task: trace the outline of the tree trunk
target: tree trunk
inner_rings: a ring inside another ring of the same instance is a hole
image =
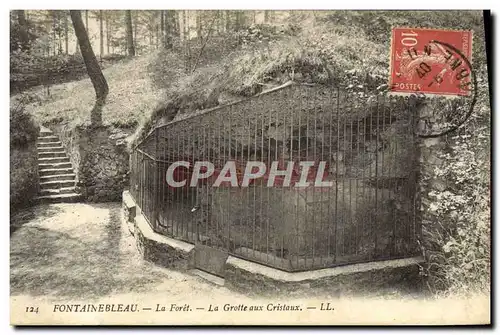
[[[237,10],[239,11],[236,11],[235,29],[237,31],[241,28],[242,24],[242,15],[241,11]]]
[[[235,14],[234,25],[234,30],[237,31],[240,29],[240,22],[241,24],[240,16],[240,12],[238,9]]]
[[[106,12],[105,16],[106,28],[106,46],[107,54],[110,54],[110,40],[109,21],[109,16],[107,12]]]
[[[17,10],[17,17],[20,30],[19,29],[20,37],[20,42],[21,46],[20,46],[22,51],[25,51],[29,49],[29,41],[28,26],[24,10]]]
[[[188,73],[190,68],[189,63],[188,44],[188,40],[187,36],[188,32],[187,23],[187,15],[186,10],[182,10],[182,27],[183,35],[182,33],[183,38],[184,54],[185,72]]]
[[[68,46],[69,42],[68,29],[68,21],[67,12],[64,12],[64,25],[65,43],[65,54],[68,55]]]
[[[54,57],[57,53],[57,49],[56,30],[56,14],[55,10],[51,10],[52,22],[52,39],[53,53]]]
[[[195,12],[196,18],[196,26],[197,38],[202,39],[202,12],[198,11]]]
[[[132,21],[132,17],[131,10],[126,10],[126,17],[125,15],[126,23],[126,27],[127,45],[128,55],[131,57],[135,56],[135,51],[133,33]]]
[[[228,32],[229,32],[230,28],[230,12],[231,11],[227,10],[225,12],[225,31]]]
[[[94,126],[98,126],[102,124],[102,109],[105,103],[109,90],[106,80],[99,66],[99,64],[92,49],[90,41],[82,20],[80,10],[71,10],[70,13],[73,25],[83,58],[87,71],[96,93],[96,102],[91,112],[91,124]]]
[[[172,32],[172,36],[180,36],[180,15],[180,11],[172,11]],[[179,14],[177,14],[178,12]]]
[[[164,12],[162,9],[160,12],[160,35],[162,43],[164,44],[165,36],[165,23]]]
[[[214,23],[215,23],[218,17],[216,16],[214,16],[209,26],[207,35],[203,40],[203,42],[200,48],[200,50],[194,64],[191,69],[191,73],[193,73],[196,69],[203,53],[205,47],[207,43],[210,38],[211,34],[213,30]]]
[[[155,26],[155,49],[158,49],[159,45],[160,35],[159,25],[158,22]]]
[[[89,31],[88,26],[88,10],[85,10],[85,26],[88,34]]]
[[[138,11],[134,11],[133,20],[133,37],[135,42],[139,41],[138,40],[137,37],[138,19]]]
[[[165,48],[168,49],[172,49],[173,47],[173,43],[174,37],[176,33],[176,11],[170,10],[171,11],[166,11],[164,18],[164,32],[163,43]]]
[[[264,22],[267,23],[269,22],[270,16],[270,12],[269,10],[265,10],[264,13]]]
[[[180,36],[180,21],[176,11],[171,10],[169,16],[167,16],[168,22],[168,31],[169,45],[171,49],[173,48],[173,44],[175,36]]]
[[[103,11],[101,10],[99,10],[100,36],[100,57],[101,61],[104,53],[104,34],[103,15]]]

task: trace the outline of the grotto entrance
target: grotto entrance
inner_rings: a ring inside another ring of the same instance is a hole
[[[290,84],[242,101],[200,112],[155,128],[135,149],[131,156],[131,193],[155,232],[197,245],[198,267],[215,274],[220,274],[222,261],[230,255],[287,271],[303,271],[347,264],[409,257],[418,254],[417,239],[420,233],[420,226],[415,217],[417,156],[413,129],[415,114],[406,97],[381,95],[365,96],[326,86]],[[243,179],[248,161],[261,162],[269,168],[275,161],[280,170],[286,169],[285,163],[313,162],[310,168],[315,173],[323,162],[322,181],[328,186],[319,188],[315,183],[302,187],[278,181],[269,186],[267,178],[258,178],[243,186],[239,178],[234,186],[229,180],[214,187],[213,180],[201,178],[191,185],[192,173],[208,173],[195,164],[200,161],[212,163],[215,172],[221,173],[228,161],[234,162],[234,172]],[[170,167],[170,176],[176,182],[186,181],[182,187],[174,187],[167,181]],[[179,167],[178,162],[189,163]]]

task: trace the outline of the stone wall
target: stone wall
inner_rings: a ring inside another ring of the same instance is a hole
[[[129,161],[129,156],[124,138],[125,139],[132,131],[131,129],[118,129],[106,126],[94,127],[81,125],[77,126],[62,125],[57,127],[51,127],[59,136],[64,147],[69,156],[76,174],[77,182],[77,189],[86,201],[93,202],[120,201],[122,190],[128,187]]]

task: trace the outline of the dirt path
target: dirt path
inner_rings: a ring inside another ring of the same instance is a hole
[[[44,300],[98,300],[123,294],[133,294],[139,299],[160,293],[172,299],[184,299],[188,296],[204,297],[208,299],[230,296],[236,298],[240,295],[225,288],[213,285],[195,276],[159,267],[143,260],[137,252],[134,239],[125,228],[120,225],[120,204],[63,204],[41,205],[17,215],[16,220],[20,226],[11,234],[10,260],[11,296],[27,297]]]

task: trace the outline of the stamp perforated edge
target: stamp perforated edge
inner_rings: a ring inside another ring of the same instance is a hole
[[[390,91],[393,84],[392,80],[393,60],[393,44],[395,39],[394,34],[395,34],[394,29],[409,29],[432,30],[438,30],[454,32],[459,32],[463,33],[465,31],[469,32],[470,58],[468,58],[471,65],[471,71],[473,71],[473,53],[474,55],[473,44],[474,30],[452,29],[447,28],[425,27],[419,27],[397,26],[391,25],[390,43],[389,54],[389,65],[388,96],[407,96],[420,95],[425,98],[442,97],[448,99],[456,99],[463,98],[469,96],[461,96],[454,93],[444,92],[436,93],[430,92],[422,93],[418,91],[398,92]]]

